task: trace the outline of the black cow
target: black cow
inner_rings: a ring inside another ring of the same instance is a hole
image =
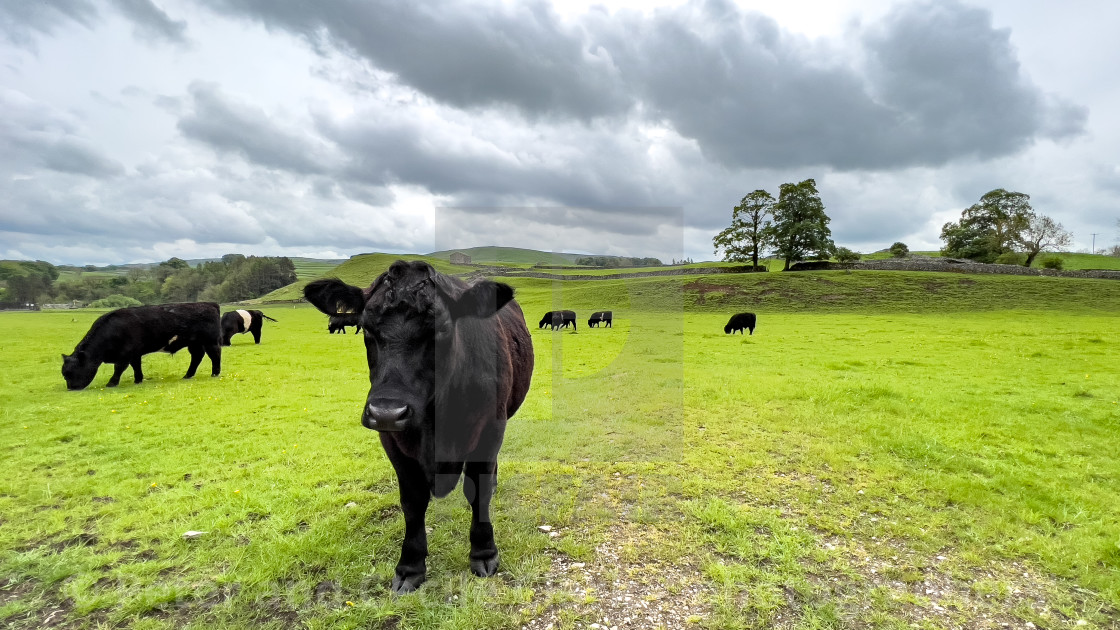
[[[588,327],[597,327],[601,324],[603,324],[607,327],[613,327],[612,323],[613,321],[613,312],[611,311],[594,312],[588,321]]]
[[[267,316],[258,310],[238,310],[225,313],[221,318],[222,340],[222,346],[230,346],[233,335],[242,333],[251,332],[256,344],[260,344],[262,326],[264,318],[274,322],[278,321]]]
[[[346,313],[338,315],[333,315],[329,317],[328,330],[330,334],[338,333],[345,334],[347,326],[355,326],[355,335],[361,331],[361,326],[359,321],[360,313]]]
[[[741,333],[745,329],[749,329],[751,336],[756,326],[756,315],[753,313],[739,313],[732,316],[724,329],[726,333],[734,334],[735,330]]]
[[[425,513],[431,498],[447,496],[464,476],[463,491],[472,509],[469,563],[475,576],[492,576],[500,563],[488,509],[496,482],[497,458],[508,418],[516,412],[529,390],[534,361],[532,342],[522,313],[509,286],[484,279],[472,285],[440,273],[424,262],[396,261],[365,290],[332,278],[313,281],[303,289],[306,299],[329,316],[360,311],[371,384],[361,417],[363,426],[379,431],[380,441],[396,473],[405,525],[404,541],[391,586],[393,593],[412,592],[425,581],[427,548]]]
[[[539,329],[542,329],[546,326],[551,326],[553,319],[554,311],[547,311],[542,317],[539,323]]]
[[[210,357],[213,377],[220,375],[221,351],[221,332],[218,304],[207,302],[121,308],[104,314],[97,319],[71,355],[63,355],[62,373],[69,389],[78,390],[85,388],[92,382],[102,362],[114,364],[114,373],[105,386],[112,387],[117,385],[126,367],[133,367],[135,384],[143,381],[141,355],[159,351],[173,353],[187,347],[192,358],[184,379],[193,377],[204,355]]]
[[[569,310],[563,310],[559,311],[550,311],[545,313],[539,324],[539,329],[549,325],[554,330],[572,325],[575,330],[576,326],[576,312]]]

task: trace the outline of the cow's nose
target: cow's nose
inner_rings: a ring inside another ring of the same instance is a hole
[[[380,431],[401,431],[406,428],[410,415],[408,405],[393,401],[383,400],[369,402],[363,415],[363,425],[368,428]]]

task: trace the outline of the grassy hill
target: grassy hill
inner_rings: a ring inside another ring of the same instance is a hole
[[[717,274],[564,282],[557,287],[555,281],[526,278],[503,279],[518,290],[518,300],[536,309],[527,316],[532,320],[536,310],[551,310],[556,304],[557,291],[561,304],[578,312],[609,309],[624,310],[633,307],[671,311],[732,313],[746,310],[761,313],[953,313],[1016,310],[1046,310],[1093,313],[1114,312],[1120,305],[1120,283],[1114,280],[884,271],[843,271],[758,274]]]
[[[574,264],[577,259],[586,254],[554,253],[528,249],[507,247],[488,246],[432,252],[426,256],[447,261],[452,252],[461,252],[470,256],[472,263],[499,263],[533,265],[539,263],[551,265],[563,265]]]
[[[1104,270],[1120,270],[1120,257],[1096,254],[1066,252],[1057,254],[1047,253],[1040,254],[1033,262],[1032,267],[1040,267],[1042,260],[1049,256],[1056,255],[1062,258],[1064,270],[1083,270],[1087,269]],[[862,260],[883,260],[893,257],[889,252],[882,251],[863,255]],[[941,257],[940,251],[915,251],[910,254],[931,257]]]
[[[396,260],[424,260],[441,272],[452,274],[473,271],[472,267],[454,265],[444,260],[427,256],[395,254],[372,253],[357,255],[317,276],[301,277],[297,282],[250,301],[250,303],[261,303],[302,299],[302,289],[311,280],[318,277],[335,277],[357,286],[367,286]]]
[[[320,277],[341,264],[347,262],[347,259],[317,259],[297,257],[290,257],[295,268],[298,280],[308,280]]]

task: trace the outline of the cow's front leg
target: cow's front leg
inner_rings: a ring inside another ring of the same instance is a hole
[[[463,488],[464,494],[472,508],[472,519],[470,529],[470,567],[473,574],[482,577],[488,577],[496,574],[499,564],[499,555],[494,538],[493,528],[490,518],[489,508],[496,484],[497,461],[489,462],[467,462],[465,469]]]
[[[114,364],[114,373],[106,385],[108,387],[113,387],[117,386],[123,373],[130,364],[126,361],[124,362],[119,362]]]
[[[131,364],[134,374],[134,381],[137,385],[143,381],[144,377],[141,365],[141,358],[137,357]]]
[[[416,461],[402,455],[396,459],[391,458],[398,477],[401,506],[405,521],[405,531],[400,558],[395,568],[395,572],[390,588],[394,594],[405,594],[415,590],[426,580],[426,557],[428,552],[425,525],[425,516],[430,497],[426,474]]]
[[[205,353],[202,347],[196,346],[190,346],[188,349],[191,359],[187,372],[184,377],[185,379],[192,378],[195,374]]]

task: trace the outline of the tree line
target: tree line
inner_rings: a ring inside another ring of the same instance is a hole
[[[0,265],[0,281],[4,281],[6,288],[0,289],[0,302],[26,304],[76,301],[87,305],[113,307],[147,304],[200,301],[232,302],[259,297],[293,282],[297,279],[294,265],[288,257],[262,257],[228,254],[219,261],[205,262],[193,267],[184,260],[174,257],[148,268],[132,268],[125,274],[108,277],[85,275],[73,280],[58,280],[62,269],[46,262],[6,261]]]
[[[587,256],[578,258],[574,264],[582,266],[593,266],[611,268],[662,266],[661,259],[647,257],[643,258],[624,257],[614,256]]]
[[[836,246],[828,226],[830,221],[813,179],[807,179],[799,183],[781,184],[777,200],[766,190],[759,189],[748,194],[733,208],[731,225],[713,236],[714,252],[729,262],[748,262],[757,267],[760,258],[771,253],[785,261],[785,271],[798,261],[836,259],[841,262],[858,260],[861,255],[847,248]],[[1058,222],[1033,210],[1026,194],[996,188],[982,196],[979,202],[964,210],[959,221],[946,223],[940,234],[945,244],[941,251],[944,256],[970,259],[978,262],[1031,265],[1040,253],[1070,246],[1073,237]],[[904,243],[896,242],[889,248],[892,256],[905,257],[910,252]],[[1046,260],[1048,266],[1060,266],[1060,259]]]

